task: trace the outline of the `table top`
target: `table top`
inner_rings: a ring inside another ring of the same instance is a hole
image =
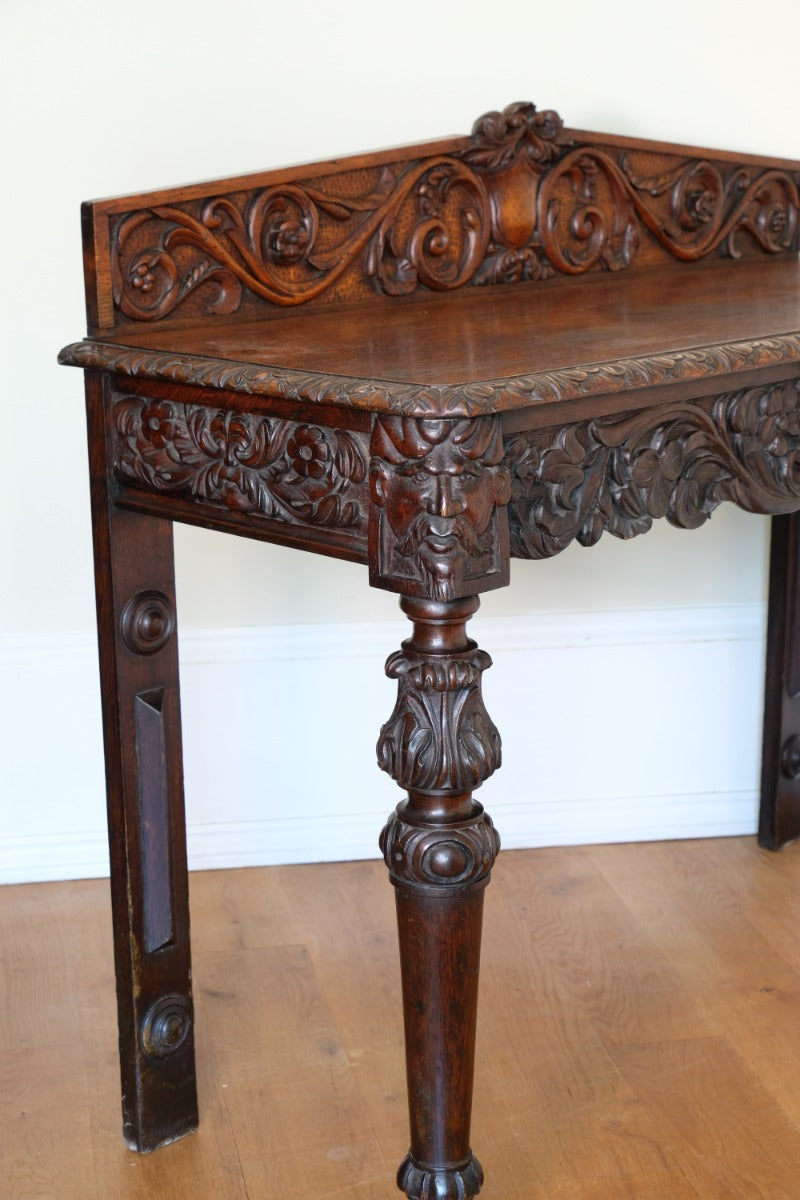
[[[432,293],[388,300],[382,305],[337,305],[264,319],[226,319],[130,326],[103,340],[88,339],[62,351],[62,361],[127,374],[246,393],[387,412],[458,415],[547,406],[582,397],[638,390],[680,380],[694,380],[800,360],[800,261],[794,259],[682,264],[650,271],[596,274],[578,279],[562,277],[530,284],[466,288],[457,293]]]

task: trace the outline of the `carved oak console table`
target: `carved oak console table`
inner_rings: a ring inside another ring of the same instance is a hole
[[[500,841],[473,792],[500,764],[500,739],[481,699],[481,674],[491,661],[465,632],[482,591],[508,584],[510,557],[550,557],[572,542],[643,533],[660,516],[688,529],[703,523],[722,500],[775,516],[771,571],[761,838],[773,848],[800,833],[800,640],[795,635],[800,489],[800,268],[797,261],[800,165],[567,130],[555,113],[517,104],[479,119],[471,136],[341,161],[88,204],[83,217],[89,337],[63,350],[61,360],[86,372],[125,1137],[145,1151],[187,1132],[197,1123],[171,522],[184,521],[368,564],[370,584],[397,592],[414,631],[386,667],[398,685],[397,705],[379,735],[378,762],[407,793],[380,837],[398,907],[412,1141],[397,1181],[414,1200],[464,1200],[479,1192],[483,1175],[469,1140],[482,901]]]

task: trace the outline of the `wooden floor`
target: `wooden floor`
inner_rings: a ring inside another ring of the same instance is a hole
[[[771,856],[746,838],[715,841],[517,852],[501,855],[487,901],[473,1144],[487,1171],[486,1200],[797,1200],[800,1195],[800,845]],[[201,1121],[200,1133],[146,1158],[130,1153],[121,1144],[107,888],[105,881],[0,888],[0,1193],[5,1200],[367,1200],[396,1195],[392,1176],[407,1143],[392,893],[380,863],[209,872],[191,877]]]

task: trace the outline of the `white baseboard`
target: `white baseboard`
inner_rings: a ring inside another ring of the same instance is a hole
[[[488,706],[504,737],[504,769],[481,789],[506,847],[747,834],[756,830],[765,618],[762,605],[475,619],[470,630],[495,661],[483,683]],[[190,867],[195,869],[375,857],[379,827],[400,795],[393,782],[376,770],[374,748],[378,730],[394,704],[394,685],[383,677],[382,661],[407,633],[401,618],[391,624],[278,627],[184,632],[180,640]],[[99,698],[94,637],[88,634],[0,638],[0,883],[107,875]]]

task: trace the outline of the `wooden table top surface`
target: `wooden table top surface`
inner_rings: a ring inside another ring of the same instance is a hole
[[[211,316],[186,325],[132,324],[108,337],[90,339],[62,351],[61,362],[104,368],[135,376],[382,411],[445,415],[502,411],[727,374],[800,360],[800,261],[794,258],[745,262],[727,260],[638,271],[555,278],[543,282],[463,289],[456,293],[434,292],[358,306],[335,305],[258,320]]]

